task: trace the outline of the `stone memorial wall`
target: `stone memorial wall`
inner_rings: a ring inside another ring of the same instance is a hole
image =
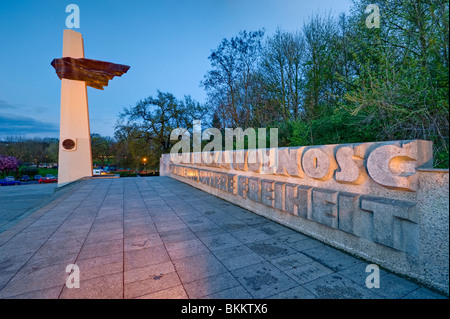
[[[449,170],[433,169],[432,142],[420,140],[402,141],[248,150],[163,155],[160,162],[160,174],[182,181],[326,243],[386,268],[448,293],[449,279],[448,269],[449,263]]]

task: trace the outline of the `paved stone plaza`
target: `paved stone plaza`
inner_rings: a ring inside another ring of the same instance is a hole
[[[47,201],[55,197],[54,190],[57,184],[45,184],[41,185],[37,184],[22,184],[21,186],[3,187],[0,190],[0,234],[4,231],[8,229],[18,221],[26,217],[34,211],[42,206]]]
[[[243,298],[300,298],[304,299],[315,298],[391,298],[447,298],[417,284],[381,269],[380,288],[368,289],[365,284],[367,262],[353,257],[310,238],[183,183],[166,177],[92,179],[75,183],[58,191],[54,199],[14,224],[9,220],[9,229],[0,234],[0,298]],[[80,270],[80,288],[67,288],[65,284],[68,274],[65,267],[69,264],[76,264]],[[25,185],[13,189],[24,196]],[[0,214],[8,214],[7,210],[1,209]]]

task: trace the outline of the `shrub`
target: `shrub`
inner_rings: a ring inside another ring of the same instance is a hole
[[[137,175],[137,173],[136,172],[128,171],[120,171],[116,173],[119,173],[120,177],[136,177]]]
[[[159,176],[159,172],[149,172],[147,173],[139,173],[139,176],[143,177],[152,176]]]
[[[39,169],[35,167],[25,167],[20,170],[20,176],[27,175],[31,177],[32,177],[39,174]]]

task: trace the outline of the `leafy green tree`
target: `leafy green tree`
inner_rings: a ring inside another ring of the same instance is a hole
[[[208,71],[202,84],[208,93],[209,103],[213,108],[213,110],[222,122],[221,127],[235,127],[239,126],[244,127],[249,126],[252,120],[254,110],[258,108],[260,101],[260,95],[256,94],[258,87],[258,83],[257,70],[260,58],[261,41],[265,31],[261,30],[252,32],[242,31],[238,35],[229,39],[223,39],[219,46],[208,56],[213,70]]]
[[[263,49],[261,67],[260,71],[267,93],[267,97],[282,120],[288,120],[293,119],[298,121],[301,117],[301,102],[303,90],[303,75],[302,71],[304,55],[304,40],[300,33],[293,34],[278,29],[275,34],[267,39]]]
[[[112,138],[99,135],[100,134],[92,133],[91,136],[91,148],[93,161],[99,161],[103,167],[107,161],[113,157],[112,146],[114,142]]]
[[[360,12],[353,15],[353,27],[356,31],[353,40],[355,56],[360,65],[359,73],[353,84],[354,89],[347,92],[345,97],[348,102],[345,106],[353,115],[363,115],[363,123],[368,127],[377,128],[377,140],[408,139],[433,140],[438,160],[437,165],[448,165],[448,139],[449,135],[448,110],[448,1],[378,1],[382,18],[379,29],[369,29],[364,26],[364,16]],[[360,1],[357,6],[362,9],[369,1]]]
[[[124,108],[116,125],[115,136],[124,155],[127,159],[126,163],[133,163],[134,166],[139,166],[140,162],[144,157],[153,160],[147,165],[157,165],[161,154],[169,152],[173,142],[170,139],[171,132],[176,128],[192,129],[193,121],[202,118],[208,113],[208,109],[192,99],[190,96],[185,96],[183,100],[178,100],[170,93],[165,93],[158,91],[156,97],[151,96],[138,102],[134,107]]]

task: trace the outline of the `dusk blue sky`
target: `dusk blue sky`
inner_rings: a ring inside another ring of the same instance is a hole
[[[208,57],[223,39],[235,36],[242,30],[254,31],[265,27],[266,35],[272,35],[277,28],[288,31],[299,31],[309,16],[318,12],[336,16],[343,12],[348,13],[352,4],[351,0],[160,0],[120,0],[79,0],[5,1],[1,0],[0,5],[0,140],[10,136],[39,137],[59,137],[60,81],[50,63],[55,58],[61,57],[63,32],[66,18],[69,14],[65,12],[66,5],[73,3],[80,7],[80,28],[75,30],[83,34],[86,58],[130,65],[128,73],[109,82],[109,86],[103,91],[88,87],[88,95],[91,132],[113,137],[115,121],[123,108],[133,105],[138,101],[151,95],[155,96],[158,90],[172,93],[179,99],[188,94],[201,103],[206,102],[206,94],[200,84],[210,67]]]

